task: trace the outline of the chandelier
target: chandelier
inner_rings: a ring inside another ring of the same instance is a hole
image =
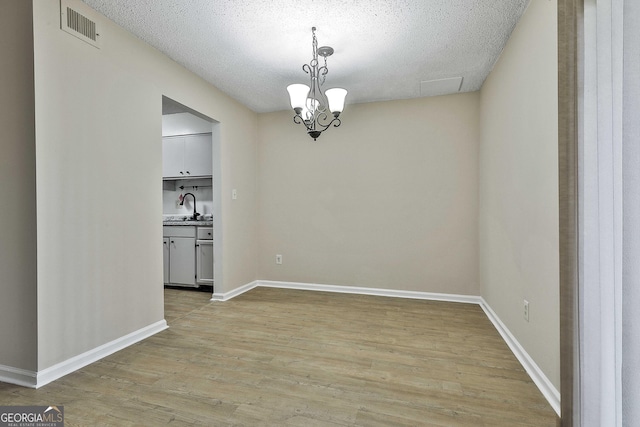
[[[326,59],[334,53],[334,49],[328,46],[317,47],[316,27],[312,27],[313,38],[312,42],[313,56],[309,64],[305,64],[301,67],[310,77],[310,87],[304,84],[293,84],[286,87],[290,97],[291,106],[295,113],[293,121],[297,124],[304,124],[310,137],[315,141],[321,133],[331,126],[338,127],[341,123],[339,116],[344,108],[344,103],[347,92],[344,88],[336,88],[328,89],[323,93],[322,88],[328,71]],[[320,66],[318,56],[324,58],[324,65]]]

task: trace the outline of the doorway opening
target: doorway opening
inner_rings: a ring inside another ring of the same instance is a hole
[[[220,123],[201,113],[166,96],[162,96],[162,167],[163,214],[164,284],[166,288],[203,290],[213,296],[216,286],[222,285],[222,227],[221,190]]]

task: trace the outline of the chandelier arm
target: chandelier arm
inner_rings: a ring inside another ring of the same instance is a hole
[[[306,126],[307,126],[304,119],[302,118],[300,114],[296,114],[293,118],[294,123],[299,124],[304,124],[306,128]]]
[[[333,118],[330,122],[325,125],[326,124],[319,123],[317,124],[321,127],[321,131],[324,131],[329,128],[333,123],[333,127],[336,127],[340,126],[341,122],[340,119],[336,118]]]
[[[331,126],[335,127],[339,127],[341,125],[341,121],[338,117],[334,117],[330,122],[325,125],[321,123],[314,121],[313,122],[302,119],[300,115],[294,115],[294,122],[297,124],[304,124],[307,130],[308,135],[312,137],[315,141],[321,134],[323,132]],[[315,126],[309,126],[308,122],[314,125]],[[321,129],[316,129],[317,124]]]
[[[318,114],[314,121],[317,126],[312,129],[307,126],[307,130],[320,130],[321,132],[329,128],[333,124],[334,128],[340,126],[341,122],[338,117],[333,117],[328,123],[325,121],[329,119],[327,113],[321,112],[323,113]]]
[[[306,120],[303,118],[298,114],[296,114],[293,119],[294,123],[303,125],[306,127],[307,131],[312,131],[316,129],[312,126],[309,125],[315,123],[315,121]]]
[[[316,123],[326,129],[329,126],[331,122],[330,121],[328,125],[322,124],[328,120],[328,116],[325,109],[322,111],[318,111],[318,113],[315,118],[316,119]]]

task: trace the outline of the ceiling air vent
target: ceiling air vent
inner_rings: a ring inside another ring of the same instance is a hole
[[[60,4],[61,18],[61,29],[88,43],[97,48],[100,48],[100,36],[96,22],[74,9],[70,5],[68,0],[61,0]]]

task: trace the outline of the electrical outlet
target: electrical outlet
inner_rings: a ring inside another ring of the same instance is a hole
[[[281,265],[283,261],[282,256],[281,254],[277,254],[276,257],[276,264],[277,264]]]
[[[529,319],[529,302],[526,300],[524,300],[524,308],[523,315],[524,313],[524,318],[528,323]]]
[[[232,189],[232,200],[236,200],[237,198],[237,191],[236,189]]]

